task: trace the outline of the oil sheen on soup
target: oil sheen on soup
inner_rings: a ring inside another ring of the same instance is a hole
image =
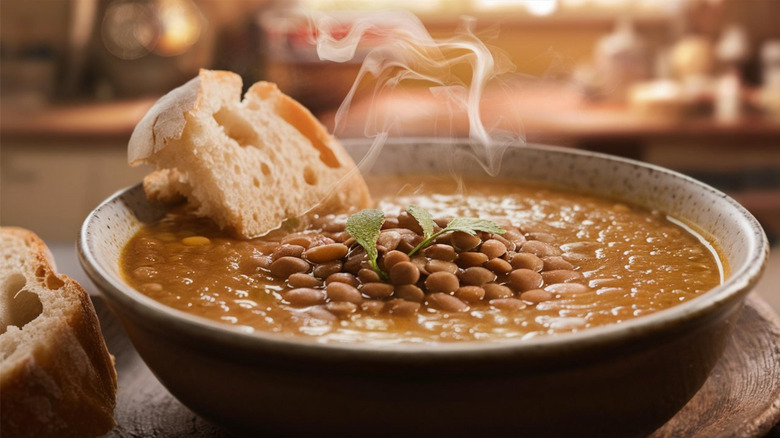
[[[291,336],[309,336],[319,342],[426,343],[523,338],[576,331],[644,316],[689,300],[722,283],[726,271],[712,246],[693,230],[659,212],[574,193],[502,181],[467,180],[458,185],[450,178],[407,176],[368,180],[378,208],[386,214],[377,247],[384,280],[371,266],[362,247],[345,230],[346,215],[319,217],[303,230],[277,230],[257,240],[236,240],[218,229],[211,221],[175,208],[158,222],[146,225],[128,242],[120,262],[124,277],[135,289],[168,306],[250,331],[265,331]],[[506,233],[445,233],[409,258],[408,253],[423,240],[418,222],[405,211],[411,204],[425,208],[442,228],[454,217],[490,219],[503,228]]]

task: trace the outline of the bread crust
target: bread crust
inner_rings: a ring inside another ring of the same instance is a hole
[[[196,214],[211,217],[218,225],[246,238],[259,236],[279,226],[285,219],[309,217],[314,214],[340,213],[369,207],[372,203],[368,189],[354,162],[339,143],[306,108],[284,94],[273,83],[259,82],[251,86],[242,100],[240,76],[230,72],[201,70],[199,76],[161,98],[144,117],[133,132],[128,147],[128,160],[131,165],[152,164],[157,170],[144,178],[144,187],[149,199],[166,201],[182,195],[196,208]]]
[[[56,273],[52,257],[44,243],[30,231],[14,227],[0,227],[0,242],[3,264],[0,270],[0,283],[3,287],[3,300],[11,306],[19,306],[10,295],[28,291],[35,294],[40,301],[40,314],[18,327],[14,325],[13,308],[5,308],[3,330],[0,336],[0,353],[3,357],[0,366],[0,435],[9,437],[82,436],[96,436],[107,432],[114,427],[113,411],[115,407],[117,380],[113,360],[106,347],[95,311],[88,294],[77,282],[65,275]]]

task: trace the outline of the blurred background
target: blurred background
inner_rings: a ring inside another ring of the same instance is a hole
[[[365,40],[350,63],[321,62],[309,37],[316,32],[296,7],[337,16],[345,33],[360,13],[400,8],[414,13],[434,37],[448,37],[470,15],[475,33],[516,67],[510,82],[486,89],[481,112],[486,125],[508,119],[527,140],[611,153],[655,163],[689,174],[733,195],[761,221],[774,245],[769,269],[759,290],[780,308],[780,80],[780,0],[440,0],[31,0],[0,1],[0,223],[31,228],[52,246],[62,271],[84,280],[72,249],[80,224],[88,213],[112,192],[139,181],[149,169],[131,169],[126,163],[126,145],[133,127],[158,97],[196,75],[199,68],[227,69],[241,74],[245,84],[268,79],[304,104],[332,130],[337,109],[355,79],[366,51],[385,42],[379,34]],[[468,136],[466,124],[454,123],[448,105],[442,103],[425,87],[412,83],[397,92],[372,99],[372,87],[359,87],[349,114],[335,132],[339,137],[364,137],[369,105],[397,119],[390,136]],[[385,11],[389,27],[394,13]]]

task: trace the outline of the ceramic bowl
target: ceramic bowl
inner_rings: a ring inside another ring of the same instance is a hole
[[[336,430],[348,435],[499,435],[644,436],[671,418],[698,390],[721,355],[747,295],[762,273],[769,249],[765,234],[753,216],[728,196],[689,177],[651,165],[595,153],[545,146],[508,147],[503,156],[499,177],[541,182],[656,208],[695,226],[715,242],[731,269],[725,283],[695,299],[666,310],[625,322],[572,333],[522,340],[421,345],[374,346],[365,344],[320,344],[308,339],[282,338],[270,333],[251,333],[163,306],[128,286],[119,274],[118,261],[122,248],[138,228],[164,214],[164,208],[147,202],[140,184],[117,193],[96,208],[84,222],[78,244],[81,263],[120,320],[142,358],[167,389],[193,411],[234,431],[297,434]],[[471,156],[481,152],[466,143],[407,139],[386,143],[372,172],[379,174],[450,172],[478,175],[484,172]],[[369,146],[366,142],[344,142],[354,157],[363,157]]]

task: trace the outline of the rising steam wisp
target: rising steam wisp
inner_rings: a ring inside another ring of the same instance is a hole
[[[377,98],[384,93],[394,90],[406,82],[416,81],[425,83],[433,95],[455,111],[465,111],[468,117],[470,142],[475,156],[488,174],[496,175],[499,170],[501,155],[509,144],[524,143],[521,134],[496,128],[485,129],[480,112],[480,104],[485,88],[489,82],[514,69],[514,65],[504,56],[498,55],[473,33],[473,20],[467,19],[455,35],[445,39],[434,39],[418,18],[409,12],[370,12],[349,18],[349,31],[341,38],[334,37],[343,29],[342,23],[332,15],[312,12],[308,15],[312,29],[317,29],[313,36],[320,59],[337,62],[347,62],[355,57],[358,47],[368,34],[384,42],[373,48],[366,54],[356,79],[335,115],[336,131],[344,121],[358,88],[372,75],[375,83],[367,116],[366,135],[374,138],[372,148],[360,164],[361,168],[370,167],[384,142],[395,118],[386,112],[380,115],[376,107]],[[465,65],[470,67],[470,78],[463,79],[454,71]]]

